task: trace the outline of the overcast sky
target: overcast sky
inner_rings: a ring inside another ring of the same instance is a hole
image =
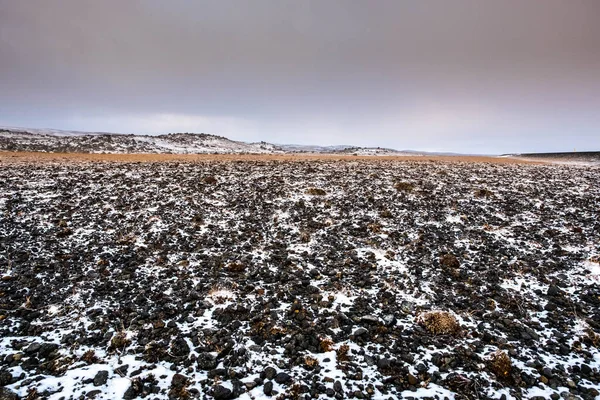
[[[600,0],[465,0],[365,1],[303,0],[175,1],[0,0],[0,125],[130,133],[206,132],[240,140],[308,144],[349,144],[407,149],[485,153],[540,151],[600,150]]]

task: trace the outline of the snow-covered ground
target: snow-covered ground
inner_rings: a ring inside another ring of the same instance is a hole
[[[378,161],[277,161],[133,163],[2,163],[0,171],[0,395],[34,398],[218,398],[424,398],[443,399],[598,398],[600,387],[600,169],[591,167],[443,162],[394,162]]]

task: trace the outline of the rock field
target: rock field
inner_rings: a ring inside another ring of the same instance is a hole
[[[457,399],[599,399],[600,379],[600,168],[588,166],[503,164],[451,162],[315,161],[261,161],[130,163],[90,162],[0,163],[0,399],[101,399],[258,398]]]

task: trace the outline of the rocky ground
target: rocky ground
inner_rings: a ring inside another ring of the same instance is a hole
[[[0,171],[0,399],[154,398],[323,398],[430,398],[435,399],[510,398],[596,399],[600,392],[600,169],[596,167],[445,162],[338,161],[287,161],[131,163],[2,163]]]

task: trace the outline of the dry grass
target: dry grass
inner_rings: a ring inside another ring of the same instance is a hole
[[[305,193],[311,195],[319,196],[323,196],[327,194],[325,190],[318,188],[308,188]]]
[[[512,366],[510,358],[504,351],[498,350],[490,356],[488,363],[490,369],[497,377],[502,378],[506,378],[509,376]]]
[[[307,368],[312,369],[315,367],[319,365],[319,364],[318,360],[310,356],[305,356],[304,361]]]
[[[334,344],[332,340],[328,338],[325,338],[320,340],[320,347],[323,352],[328,352],[333,350],[333,344]]]
[[[489,198],[493,196],[493,192],[490,191],[490,190],[483,188],[475,190],[474,195],[475,197],[480,198]]]
[[[348,353],[350,349],[348,345],[346,344],[342,344],[336,351],[337,360],[338,362],[349,361],[349,357]]]
[[[525,164],[545,164],[545,161],[533,161],[507,157],[463,156],[357,156],[322,154],[296,154],[274,155],[243,154],[111,154],[65,153],[17,152],[0,152],[0,163],[27,163],[50,162],[123,162],[127,163],[142,162],[192,162],[215,161],[219,162],[242,161],[279,161],[283,162],[298,161],[370,161],[374,162],[383,161],[438,162],[463,163]]]
[[[207,184],[216,184],[218,182],[216,178],[213,176],[208,176],[204,178],[203,177],[203,182]]]
[[[431,311],[419,315],[417,322],[423,326],[431,333],[435,335],[453,335],[459,333],[461,329],[459,322],[453,314],[445,311]]]
[[[88,350],[82,355],[81,360],[87,363],[88,364],[93,364],[98,362],[99,360],[97,356],[96,355],[94,350],[90,349],[91,350]]]
[[[304,230],[300,232],[300,238],[301,242],[306,243],[307,243],[310,241],[311,237],[310,233],[307,231]]]
[[[457,257],[452,254],[444,254],[440,259],[440,264],[445,267],[448,268],[458,268],[460,267],[460,263],[457,258]]]
[[[585,334],[583,338],[584,343],[585,343],[592,346],[597,348],[600,347],[600,335],[595,333],[590,327],[589,327],[585,329]]]
[[[241,273],[245,271],[246,267],[241,261],[235,261],[233,262],[228,264],[226,268],[227,268],[228,272],[235,273]]]
[[[413,190],[414,188],[414,184],[407,182],[397,182],[396,184],[395,182],[394,188],[398,191],[402,191],[409,192]]]
[[[393,218],[393,216],[392,212],[387,209],[384,210],[380,212],[380,217],[383,218]]]
[[[118,349],[122,349],[130,344],[131,342],[127,337],[125,333],[126,332],[118,332],[112,337],[110,345],[110,349],[113,350]]]

